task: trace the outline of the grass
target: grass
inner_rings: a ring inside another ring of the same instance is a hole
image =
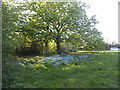
[[[15,88],[118,88],[118,52],[110,52],[106,51],[108,52],[81,52],[73,53],[71,54],[82,55],[87,55],[91,57],[93,61],[89,62],[82,62],[77,65],[73,64],[68,64],[56,66],[50,66],[46,67],[46,66],[44,63],[40,64],[34,64],[34,67],[31,68],[25,67],[29,65],[24,65],[24,67],[20,67],[16,66],[17,68],[16,67],[13,73],[12,71],[12,75],[14,75],[14,81],[9,85],[6,87]],[[24,60],[25,61],[30,61],[30,60],[34,61],[36,60],[40,61],[46,56],[33,56],[29,57],[19,57],[18,60],[20,62]]]

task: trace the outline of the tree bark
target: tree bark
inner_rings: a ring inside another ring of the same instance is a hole
[[[61,48],[60,41],[60,37],[59,35],[56,39],[57,52],[57,54],[61,54]]]
[[[49,48],[48,41],[45,41],[45,51],[47,57],[49,54]]]
[[[57,54],[61,54],[61,49],[60,42],[56,42],[57,46]]]

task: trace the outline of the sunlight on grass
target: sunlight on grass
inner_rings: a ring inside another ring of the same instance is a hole
[[[110,51],[76,51],[79,52],[120,52],[120,51],[112,51],[108,50]]]
[[[27,62],[32,60],[36,62],[34,64],[28,64],[24,65],[28,68],[24,68],[24,70],[17,73],[18,74],[14,77],[16,81],[16,83],[10,85],[10,87],[19,88],[117,88],[118,86],[118,64],[118,53],[116,52],[104,52],[94,53],[88,52],[90,53],[83,53],[79,55],[90,55],[88,56],[92,58],[92,61],[90,62],[81,62],[78,64],[75,63],[61,64],[57,66],[51,66],[44,63],[37,63],[36,58],[39,62],[40,61],[46,56],[41,56],[23,57],[19,57],[20,60],[19,61],[25,60]],[[32,65],[32,67],[28,67],[31,66]]]

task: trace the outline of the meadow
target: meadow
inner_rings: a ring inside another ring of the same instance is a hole
[[[10,60],[12,61],[7,63],[4,67],[6,71],[8,72],[4,73],[3,80],[4,78],[3,87],[4,88],[118,88],[118,55],[120,55],[120,53],[115,51],[96,51],[92,52],[84,51],[80,51],[82,52],[71,53],[71,54],[76,56],[81,55],[81,56],[88,55],[92,60],[88,62],[89,61],[79,62],[80,61],[69,63],[63,63],[59,65],[55,66],[53,66],[43,62],[42,63],[38,63],[43,59],[47,57],[43,55],[39,56],[24,56],[15,58],[15,60]],[[34,62],[35,63],[30,63],[30,61]],[[21,64],[18,63],[23,63]]]
[[[2,46],[2,62],[2,87],[5,88],[117,88],[119,83],[118,82],[118,59],[119,53],[116,51],[91,51],[94,50],[111,50],[110,47],[120,47],[120,45],[114,42],[108,43],[104,42],[104,37],[102,37],[102,32],[97,29],[95,25],[99,23],[98,22],[95,15],[88,17],[87,13],[88,5],[82,1],[78,2],[34,2],[34,0],[23,0],[26,2],[13,2],[13,0],[5,0],[2,4]],[[88,51],[77,51],[79,50],[90,50]]]

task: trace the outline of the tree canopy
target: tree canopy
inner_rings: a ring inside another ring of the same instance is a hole
[[[3,30],[3,51],[7,52],[8,51],[12,50],[13,51],[19,51],[19,52],[24,54],[25,52],[33,54],[33,53],[44,54],[48,55],[53,51],[56,53],[60,54],[65,51],[67,52],[80,50],[81,46],[82,47],[86,50],[97,50],[104,49],[105,44],[102,37],[101,36],[102,33],[98,31],[94,26],[98,23],[94,16],[93,15],[90,19],[86,14],[86,9],[85,11],[86,6],[85,3],[79,2],[36,2],[16,3],[11,4],[4,2],[3,3],[2,11],[3,16],[2,18],[3,24],[2,22]],[[54,50],[51,50],[51,48],[54,49]]]

